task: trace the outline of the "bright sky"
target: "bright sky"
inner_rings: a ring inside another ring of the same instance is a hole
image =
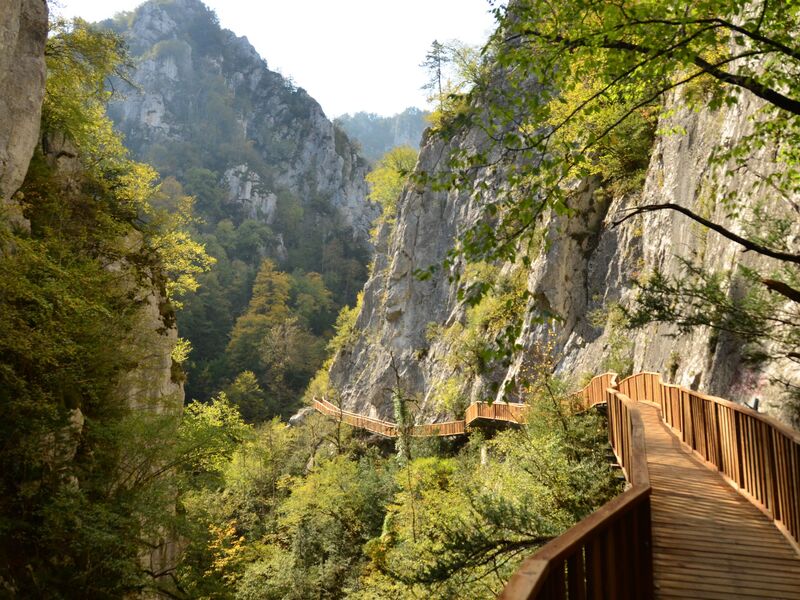
[[[245,35],[272,69],[290,77],[320,103],[329,117],[361,111],[392,115],[410,106],[425,107],[425,92],[419,89],[425,81],[425,73],[419,66],[434,39],[441,41],[457,39],[470,44],[483,44],[494,26],[488,0],[204,0],[217,14],[221,25],[240,36]],[[90,22],[102,20],[118,12],[134,9],[143,0],[54,0],[50,9],[65,17],[79,16]]]

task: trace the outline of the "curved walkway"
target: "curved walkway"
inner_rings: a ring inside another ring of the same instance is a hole
[[[617,383],[615,374],[598,375],[577,395],[585,408],[605,401],[608,407],[609,441],[631,487],[542,548],[523,562],[500,595],[505,600],[569,600],[729,599],[800,600],[800,434],[775,420],[731,402],[663,382],[657,373],[637,373]],[[410,435],[459,435],[467,432],[471,421],[482,420],[522,423],[528,417],[525,405],[472,403],[464,420],[410,427]],[[399,434],[398,425],[343,411],[323,399],[314,401],[315,409],[356,426],[393,438]]]
[[[789,543],[768,518],[699,459],[691,454],[661,420],[658,407],[648,402],[638,402],[644,424],[648,466],[652,490],[651,499],[655,597],[666,599],[714,599],[747,598],[770,599],[800,599],[800,558]]]

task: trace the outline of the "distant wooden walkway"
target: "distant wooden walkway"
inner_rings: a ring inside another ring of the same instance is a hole
[[[655,599],[729,599],[734,598],[783,599],[800,599],[800,559],[788,541],[765,515],[696,457],[692,456],[662,421],[656,405],[640,402],[639,407],[644,425],[648,465],[651,487],[651,511]]]
[[[476,421],[499,422],[519,424],[525,421],[529,406],[525,404],[517,403],[493,402],[495,403],[475,402],[469,405],[463,420],[450,421],[408,426],[408,434],[412,437],[440,437],[464,435],[469,432],[470,426]],[[365,416],[340,408],[324,398],[313,398],[312,407],[319,412],[355,427],[375,433],[384,437],[395,438],[400,435],[400,427],[395,423]]]

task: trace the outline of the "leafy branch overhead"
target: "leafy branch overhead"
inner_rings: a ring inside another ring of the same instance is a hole
[[[466,185],[479,168],[506,169],[510,189],[495,195],[483,194],[480,201],[499,227],[476,226],[468,234],[460,251],[468,257],[510,258],[518,251],[520,242],[549,209],[569,214],[569,190],[575,180],[595,175],[609,184],[630,178],[646,165],[656,125],[668,95],[680,91],[688,105],[714,110],[740,102],[743,90],[767,101],[755,122],[756,133],[745,141],[752,150],[774,142],[786,156],[785,177],[771,178],[785,196],[797,191],[797,142],[800,137],[800,87],[797,76],[800,54],[789,23],[798,22],[797,7],[786,3],[758,3],[758,11],[745,2],[592,2],[577,0],[557,3],[530,0],[512,3],[505,12],[498,8],[501,26],[483,52],[498,67],[483,77],[471,93],[470,123],[483,129],[489,141],[475,152],[452,156],[455,185]],[[740,156],[732,150],[719,157],[720,164]]]
[[[541,250],[542,225],[551,214],[574,217],[574,196],[580,182],[589,182],[607,196],[625,200],[628,207],[612,219],[615,226],[647,213],[670,211],[693,221],[700,229],[730,240],[743,251],[742,261],[758,256],[760,266],[713,274],[695,264],[682,278],[643,273],[639,281],[640,302],[633,310],[633,323],[666,322],[684,327],[709,325],[739,336],[733,315],[747,315],[748,339],[754,356],[775,356],[796,360],[796,350],[790,346],[800,325],[800,253],[795,242],[800,188],[800,44],[797,36],[800,8],[796,3],[728,0],[608,1],[571,0],[555,3],[539,0],[523,0],[495,10],[501,25],[482,52],[487,66],[461,105],[444,116],[436,133],[446,140],[467,125],[480,130],[484,139],[473,148],[453,151],[446,172],[422,174],[420,180],[438,186],[468,190],[484,214],[459,240],[445,266],[481,260],[530,263]],[[682,135],[678,114],[694,110],[717,112],[736,110],[751,114],[746,132],[713,150],[707,176],[711,209],[698,210],[669,200],[636,205],[656,135]],[[765,309],[784,303],[777,342]],[[505,181],[503,186],[487,186],[486,179],[495,176]],[[754,168],[755,157],[770,157],[763,168]],[[688,298],[683,304],[666,295]],[[714,294],[694,293],[715,288]]]

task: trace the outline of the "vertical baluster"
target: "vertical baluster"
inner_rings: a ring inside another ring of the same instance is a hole
[[[800,542],[800,490],[796,484],[800,481],[800,444],[793,442],[790,446],[790,453],[791,461],[789,465],[789,480],[796,483],[790,487],[791,493],[790,502],[794,516],[793,519],[794,524],[792,530],[794,538]]]
[[[617,583],[616,597],[620,600],[637,600],[633,595],[633,587],[634,583],[631,571],[631,567],[633,563],[633,555],[637,553],[637,546],[632,537],[632,524],[635,513],[635,508],[612,523],[611,528],[614,532],[614,567],[611,572]]]
[[[754,419],[756,425],[757,439],[758,460],[760,474],[761,498],[762,505],[769,511],[770,509],[770,494],[769,468],[768,443],[766,437],[766,428],[762,422]]]
[[[745,458],[745,475],[746,491],[755,498],[757,498],[757,489],[753,460],[753,454],[752,449],[753,445],[752,426],[749,416],[742,412],[742,421],[744,436],[743,454]]]
[[[745,488],[744,475],[743,452],[743,441],[741,429],[741,412],[737,410],[733,410],[734,430],[734,444],[736,455],[736,463],[735,467],[736,471],[736,481],[740,488]]]
[[[787,491],[786,486],[787,482],[786,477],[785,446],[786,440],[782,433],[774,430],[770,433],[772,434],[774,465],[773,476],[775,480],[775,518],[786,526],[786,501]]]
[[[613,526],[608,527],[603,535],[605,555],[604,558],[604,583],[605,597],[611,599],[617,599],[619,596],[618,589],[618,577],[615,568],[618,560],[614,529]]]
[[[586,547],[586,567],[587,589],[588,595],[591,600],[603,600],[604,581],[603,560],[603,554],[604,546],[601,534],[595,534],[589,541]]]
[[[766,469],[767,487],[769,495],[769,509],[774,520],[779,521],[781,516],[778,498],[778,483],[776,457],[775,449],[774,445],[777,434],[774,429],[766,424],[764,424],[766,447]]]
[[[584,547],[582,546],[567,559],[567,574],[568,596],[569,600],[586,600],[587,596],[586,591],[586,575],[584,565]]]
[[[688,393],[682,387],[678,391],[679,395],[681,412],[682,440],[691,447],[692,443],[691,418],[691,414],[688,399]]]
[[[639,523],[638,548],[640,554],[641,568],[639,574],[639,585],[636,596],[639,600],[652,600],[654,595],[653,553],[652,536],[651,503],[649,496],[640,506],[637,512]]]
[[[561,560],[555,565],[551,573],[552,589],[552,597],[556,600],[566,600],[567,596],[566,595],[567,591],[566,584],[566,572],[565,574],[566,565],[565,561]]]

